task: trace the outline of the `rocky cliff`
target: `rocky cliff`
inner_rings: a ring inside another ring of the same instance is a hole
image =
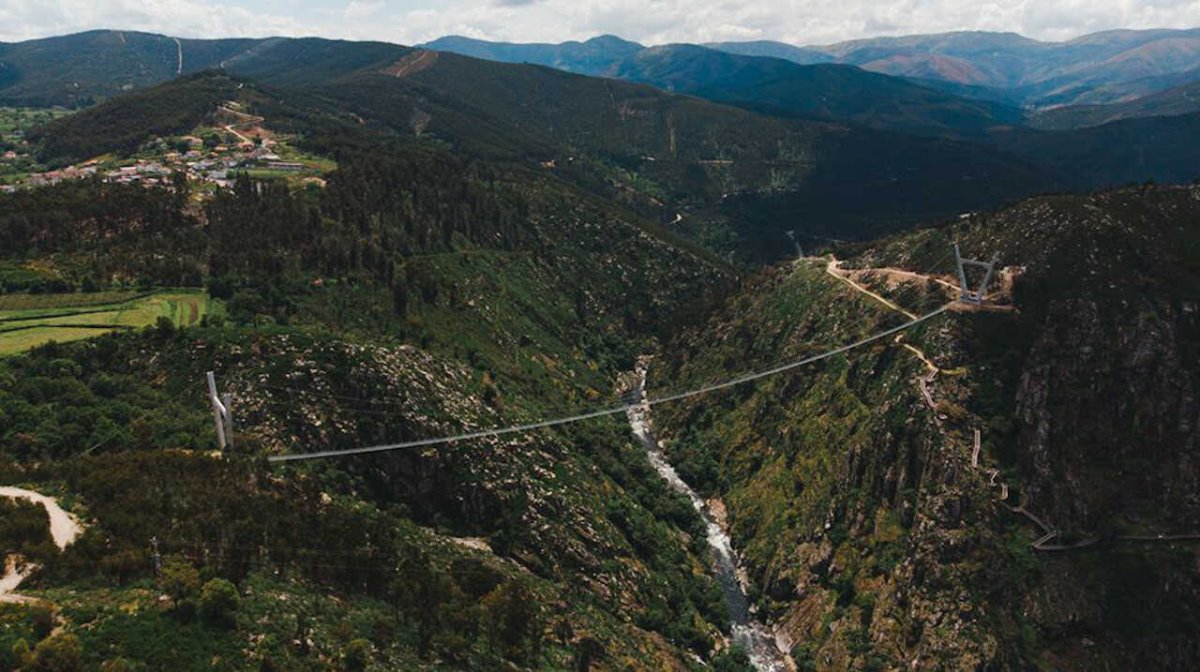
[[[953,296],[938,280],[953,277],[952,240],[973,258],[1001,257],[1004,306],[989,310],[953,310],[901,335],[703,402],[666,405],[657,415],[675,440],[670,453],[681,471],[725,499],[735,540],[745,553],[764,611],[774,619],[800,665],[823,669],[1005,669],[1042,666],[1065,670],[1132,665],[1171,669],[1195,667],[1197,650],[1190,637],[1200,613],[1197,546],[1189,539],[1158,538],[1200,533],[1196,504],[1197,242],[1200,238],[1200,192],[1193,189],[1140,188],[1087,196],[1041,198],[875,243],[837,250],[859,288],[829,275],[824,260],[803,260],[753,279],[715,320],[678,340],[656,378],[659,386],[718,377],[726,370],[803,357],[906,320],[898,308],[921,313]],[[928,278],[868,271],[881,268],[908,269]]]

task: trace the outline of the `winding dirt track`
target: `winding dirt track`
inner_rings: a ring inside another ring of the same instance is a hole
[[[0,497],[25,500],[40,505],[47,511],[52,539],[57,547],[62,550],[73,543],[82,532],[82,526],[76,517],[64,510],[55,499],[30,490],[6,486],[0,488]],[[14,556],[4,559],[4,573],[0,578],[0,602],[19,603],[32,601],[29,599],[12,593],[37,567],[28,563],[18,569],[18,559]]]
[[[910,319],[916,319],[917,315],[905,309],[877,293],[869,289],[852,279],[849,273],[840,268],[841,261],[831,258],[826,267],[826,273],[844,282],[857,291],[866,295],[892,310],[900,312]]]

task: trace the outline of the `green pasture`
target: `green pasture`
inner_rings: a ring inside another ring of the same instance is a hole
[[[175,289],[150,292],[114,292],[55,294],[16,294],[0,296],[0,356],[15,354],[51,341],[64,342],[90,338],[117,330],[136,329],[155,324],[160,317],[166,317],[179,327],[195,325],[204,316],[221,307],[201,289]]]

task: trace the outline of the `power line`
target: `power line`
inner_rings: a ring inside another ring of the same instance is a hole
[[[861,339],[850,344],[792,362],[687,391],[647,400],[640,404],[628,403],[555,419],[523,424],[502,428],[471,432],[458,435],[355,448],[273,456],[268,457],[268,461],[273,463],[364,454],[453,443],[463,441],[494,437],[575,423],[585,420],[625,413],[632,409],[680,400],[732,387],[780,373],[841,354],[907,329],[940,315],[948,309],[949,304],[902,324]]]

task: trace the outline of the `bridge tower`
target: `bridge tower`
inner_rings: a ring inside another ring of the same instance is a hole
[[[794,245],[796,250],[798,259],[803,259],[805,255],[801,245],[796,238],[794,230],[790,230],[786,232],[786,233],[789,238]]]
[[[220,449],[224,450],[233,445],[233,422],[231,409],[232,401],[231,395],[227,394],[222,397],[218,395],[213,371],[208,371],[206,375],[211,404],[213,409],[214,421]]]
[[[994,273],[995,267],[999,260],[999,254],[994,255],[991,261],[984,261],[962,258],[959,245],[956,241],[954,247],[956,262],[956,267],[960,285],[960,300],[970,304],[981,305],[986,298],[986,293]],[[984,275],[977,288],[972,288],[968,281],[966,270],[968,266],[984,269]]]

